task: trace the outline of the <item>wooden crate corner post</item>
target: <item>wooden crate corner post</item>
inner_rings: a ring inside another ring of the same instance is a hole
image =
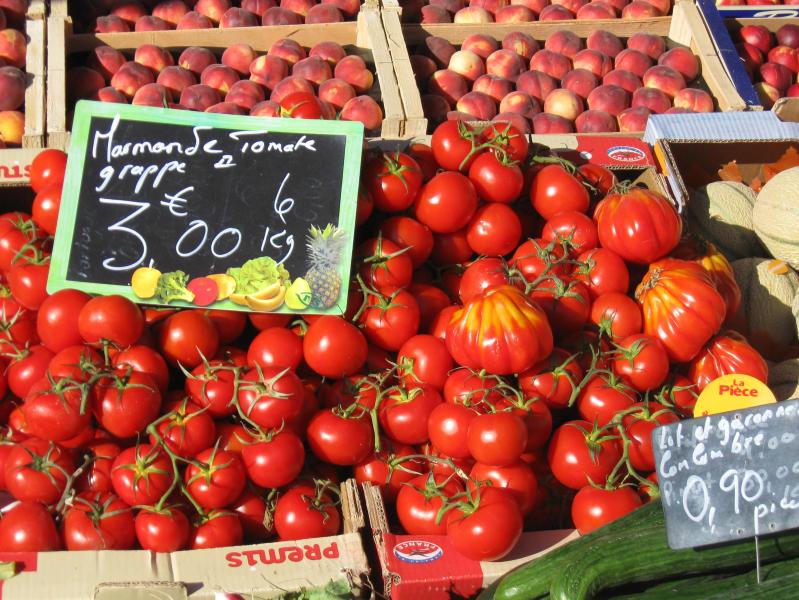
[[[25,95],[25,125],[22,148],[42,148],[45,144],[45,63],[46,41],[45,21],[43,11],[39,10],[31,11],[27,15],[25,29],[27,40],[25,69],[27,84]]]

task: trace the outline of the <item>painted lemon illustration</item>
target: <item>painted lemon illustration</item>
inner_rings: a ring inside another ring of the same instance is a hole
[[[310,284],[304,278],[296,278],[287,290],[285,300],[286,307],[292,310],[298,311],[306,309],[310,304],[312,296],[312,292]]]
[[[131,280],[131,286],[134,293],[138,298],[147,299],[155,297],[158,281],[161,276],[161,272],[157,269],[150,267],[140,267],[134,271]]]
[[[230,297],[234,292],[236,288],[236,280],[228,274],[213,274],[208,276],[208,278],[214,280],[218,287],[217,301],[221,301]]]

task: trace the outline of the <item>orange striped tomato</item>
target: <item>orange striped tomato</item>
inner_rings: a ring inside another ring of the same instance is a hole
[[[449,352],[459,364],[476,369],[483,369],[492,374],[510,374],[524,371],[549,355],[553,348],[553,335],[545,313],[535,302],[529,299],[518,289],[509,285],[502,285],[470,300],[460,309],[454,313],[447,328],[446,342]]]
[[[717,290],[708,272],[698,263],[668,258],[652,264],[636,290],[636,297],[642,308],[644,319],[644,333],[658,337],[664,345],[672,361],[683,362],[693,359],[712,336],[717,333],[725,317],[726,307],[724,300]]]

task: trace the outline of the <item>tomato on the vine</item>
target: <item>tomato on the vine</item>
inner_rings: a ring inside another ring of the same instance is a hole
[[[381,211],[391,213],[400,212],[410,207],[413,203],[422,185],[422,172],[418,163],[408,154],[398,151],[394,153],[384,153],[372,159],[366,164],[363,176],[366,186],[374,201],[375,206]]]
[[[307,441],[313,453],[320,459],[333,465],[346,466],[351,466],[362,462],[373,449],[374,437],[370,421],[361,415],[362,409],[356,408],[356,416],[342,414],[339,409],[333,409],[321,410],[314,415],[307,427]]]
[[[187,466],[184,476],[184,480],[188,494],[203,508],[223,508],[238,498],[244,488],[246,481],[246,471],[241,459],[237,454],[213,448],[209,448],[192,457],[196,463],[191,463]]]
[[[458,552],[473,560],[482,561],[498,560],[506,555],[515,545],[521,535],[523,526],[521,511],[517,502],[510,490],[491,486],[480,487],[473,500],[468,502],[464,500],[447,514],[447,535]]]
[[[530,190],[530,198],[533,208],[547,221],[557,214],[564,211],[573,211],[585,213],[588,209],[590,202],[588,191],[578,178],[571,174],[562,166],[558,164],[548,164],[539,170],[534,177]]]
[[[590,484],[604,485],[607,479],[622,456],[622,452],[617,437],[600,429],[594,430],[590,422],[577,420],[565,423],[555,430],[549,445],[547,455],[549,464],[553,474],[558,481],[565,486],[576,490]]]
[[[605,488],[597,488],[589,485],[579,489],[572,502],[571,512],[573,521],[580,534],[584,535],[633,511],[643,503],[633,487]]]
[[[274,518],[276,531],[282,540],[296,540],[334,535],[338,533],[341,521],[341,516],[330,495],[324,490],[318,490],[310,485],[301,484],[291,488],[280,496],[275,507]]]
[[[522,227],[519,218],[514,210],[505,204],[497,202],[490,202],[477,209],[467,227],[467,241],[474,252],[483,256],[504,256],[511,253],[518,246],[522,233]]]
[[[514,202],[521,194],[524,183],[524,177],[518,164],[504,158],[499,157],[493,153],[481,153],[472,163],[468,173],[468,177],[474,185],[479,197],[485,201],[506,204]]]
[[[438,174],[422,187],[414,204],[415,218],[436,233],[453,233],[464,227],[469,223],[477,208],[477,193],[472,182],[465,176],[453,171],[446,171]]]

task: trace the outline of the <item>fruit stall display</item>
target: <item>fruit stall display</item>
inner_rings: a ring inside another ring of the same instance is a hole
[[[624,19],[645,19],[670,15],[672,7],[672,0],[554,0],[455,0],[388,0],[383,4],[388,8],[401,8],[403,22],[430,24],[454,23],[461,24],[512,23],[542,21]]]
[[[404,46],[390,46],[395,58],[405,52],[415,81],[409,81],[397,70],[407,118],[421,128],[425,117],[431,128],[446,119],[485,120],[511,120],[520,130],[537,134],[643,132],[649,114],[740,110],[744,106],[712,49],[712,43],[695,5],[678,1],[672,17],[637,21],[597,21],[564,27],[556,23],[477,25],[403,25]]]
[[[207,29],[331,23],[355,20],[360,8],[360,0],[265,0],[140,0],[87,2],[79,0],[51,0],[51,10],[53,15],[73,17],[76,31],[82,33],[112,33]]]
[[[77,100],[86,99],[222,113],[261,116],[301,116],[315,118],[355,120],[363,122],[368,135],[397,138],[402,132],[403,112],[378,11],[361,10],[358,21],[309,27],[279,26],[256,30],[244,29],[86,35],[72,35],[69,20],[50,19],[49,39],[54,43],[48,50],[48,137],[50,146],[67,147],[71,108]]]

